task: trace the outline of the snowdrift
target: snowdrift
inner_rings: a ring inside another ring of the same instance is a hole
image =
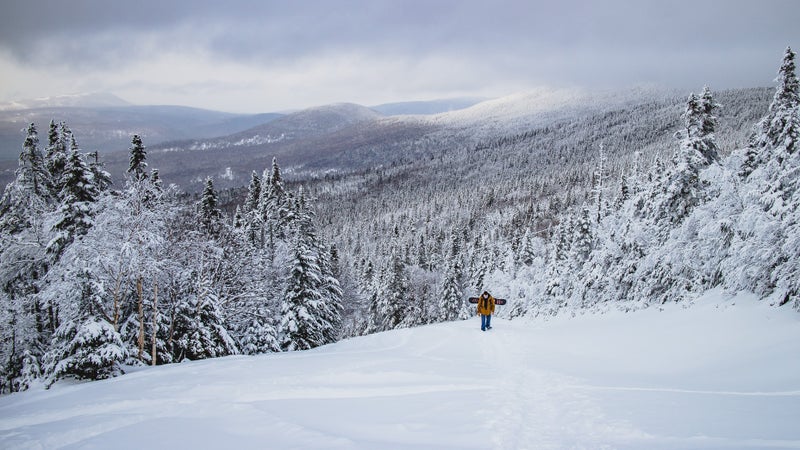
[[[557,317],[546,321],[496,320],[493,331],[480,332],[478,319],[399,330],[353,339],[309,351],[246,357],[240,356],[137,369],[112,380],[83,383],[58,382],[51,390],[37,389],[0,398],[0,448],[196,448],[457,449],[480,448],[800,448],[800,316],[790,308],[773,308],[748,296],[731,297],[716,291],[691,305],[671,305],[629,313]]]

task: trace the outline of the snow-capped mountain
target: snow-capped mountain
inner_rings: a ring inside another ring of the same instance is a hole
[[[13,174],[26,125],[35,121],[42,131],[53,118],[67,121],[83,151],[100,150],[111,173],[119,180],[127,166],[127,152],[132,134],[141,135],[155,165],[161,168],[162,176],[190,190],[199,189],[199,181],[208,176],[218,177],[224,187],[243,186],[254,167],[267,167],[272,157],[278,157],[289,171],[320,172],[347,172],[412,158],[445,154],[462,146],[475,147],[544,131],[536,145],[554,145],[550,138],[556,138],[566,147],[575,136],[559,134],[554,129],[568,123],[585,129],[596,127],[599,140],[602,129],[619,125],[599,123],[611,120],[625,120],[628,114],[643,127],[651,120],[677,122],[683,95],[655,89],[639,89],[599,93],[572,89],[540,89],[478,103],[463,109],[432,115],[386,116],[372,109],[352,104],[326,105],[286,114],[239,115],[179,107],[157,106],[134,106],[99,108],[50,108],[0,112],[0,146],[6,153],[0,169],[0,181],[8,182]],[[726,110],[722,126],[737,124],[760,108],[752,90],[722,92],[727,105],[744,106]],[[649,128],[660,130],[659,142],[668,143],[675,130],[656,125]],[[607,141],[626,140],[630,129],[608,136]],[[736,140],[743,141],[745,132],[737,129]]]
[[[646,130],[648,134],[643,154],[648,158],[667,149],[677,128],[684,95],[652,89],[639,89],[619,92],[591,93],[575,90],[547,90],[533,91],[483,102],[461,110],[433,115],[384,116],[368,108],[350,104],[329,105],[288,114],[276,120],[230,135],[220,137],[148,144],[151,160],[160,168],[164,177],[190,190],[200,189],[200,181],[208,176],[217,177],[224,187],[241,186],[247,182],[254,167],[267,167],[273,157],[277,157],[288,172],[317,173],[334,172],[345,173],[417,158],[443,157],[466,147],[477,147],[510,140],[526,141],[531,148],[572,148],[583,155],[577,161],[591,154],[599,141],[606,140],[612,156],[623,149],[623,142],[636,138],[633,134]],[[722,126],[735,134],[720,133],[723,139],[745,140],[748,127],[736,128],[745,120],[755,120],[752,111],[762,111],[769,97],[769,90],[735,90],[721,93],[726,105],[736,106],[724,114]],[[106,156],[112,173],[121,174],[127,163],[127,153]],[[575,142],[581,135],[585,143]]]
[[[371,106],[369,108],[386,116],[405,115],[432,115],[465,109],[487,100],[489,98],[475,97],[465,97],[463,98],[457,98],[436,100],[389,103]]]

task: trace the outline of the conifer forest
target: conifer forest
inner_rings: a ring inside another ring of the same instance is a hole
[[[170,364],[188,360],[311,349],[354,336],[474,317],[474,307],[466,300],[486,290],[509,301],[498,314],[511,318],[616,310],[628,311],[690,301],[711,289],[752,292],[771,305],[800,309],[800,100],[795,53],[787,47],[772,87],[714,92],[709,86],[678,96],[642,92],[612,101],[543,113],[535,122],[494,123],[466,115],[433,132],[421,125],[379,146],[359,146],[346,170],[326,170],[269,154],[272,141],[259,141],[261,158],[272,163],[253,169],[248,182],[221,187],[219,178],[205,177],[200,191],[188,191],[158,172],[143,135],[131,135],[124,177],[112,176],[99,152],[84,152],[66,117],[28,125],[13,180],[5,187],[0,204],[0,393],[23,391],[37,381],[49,386],[61,379],[95,380],[119,376],[130,366]]]

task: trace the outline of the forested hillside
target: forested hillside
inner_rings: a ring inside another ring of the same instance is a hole
[[[406,275],[407,292],[403,296],[422,306],[420,317],[405,319],[412,324],[440,317],[440,311],[460,296],[476,295],[485,288],[493,288],[498,295],[513,297],[513,315],[534,312],[554,300],[544,295],[548,283],[562,283],[554,273],[572,273],[578,267],[564,267],[566,255],[574,251],[582,231],[586,253],[598,245],[600,230],[633,194],[662,188],[654,185],[661,174],[673,165],[682,141],[674,135],[686,129],[682,114],[685,100],[676,99],[669,106],[666,100],[648,102],[572,119],[566,118],[514,135],[436,153],[432,151],[408,160],[343,178],[329,177],[307,186],[319,200],[322,231],[339,240],[344,284],[365,306],[386,295],[383,291],[389,281],[379,279],[398,266],[392,255],[397,256]],[[718,120],[714,134],[720,158],[717,163],[732,161],[727,155],[746,144],[758,115],[767,110],[772,89],[725,91],[716,98],[727,107],[715,110]],[[460,287],[449,299],[444,293],[448,286]],[[588,209],[586,223],[579,224],[584,205]]]
[[[797,140],[800,127],[800,100],[794,53],[787,48],[775,88],[713,92],[708,89],[679,98],[644,92],[608,97],[557,92],[515,103],[510,98],[431,118],[381,119],[360,108],[309,141],[326,147],[301,150],[309,160],[280,167],[268,154],[275,142],[258,143],[230,156],[251,153],[249,186],[226,193],[223,206],[213,178],[204,178],[202,194],[194,198],[165,183],[139,135],[132,138],[124,179],[112,181],[97,154],[85,154],[67,125],[51,122],[46,139],[30,124],[14,180],[4,191],[0,213],[0,251],[2,392],[22,390],[42,380],[49,385],[63,378],[94,379],[116,376],[132,364],[160,364],[228,355],[307,349],[354,335],[469,317],[474,313],[465,299],[485,289],[510,301],[501,314],[510,317],[613,308],[633,309],[666,302],[690,301],[711,288],[752,292],[772,303],[800,307],[798,277],[800,246]],[[280,147],[287,152],[303,143]]]

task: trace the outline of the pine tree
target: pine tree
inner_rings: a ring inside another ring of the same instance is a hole
[[[595,223],[599,223],[605,215],[606,208],[604,195],[605,185],[605,168],[607,161],[603,143],[601,143],[599,147],[599,158],[598,163],[593,174],[593,183],[592,192],[594,196],[595,206],[595,215],[594,219]]]
[[[315,214],[312,206],[306,197],[305,192],[301,187],[298,194],[293,214],[295,222],[297,238],[301,239],[309,246],[313,260],[319,268],[320,274],[320,290],[322,297],[319,307],[319,318],[323,326],[324,343],[330,343],[337,341],[342,331],[342,321],[341,314],[343,309],[342,302],[343,293],[331,259],[332,250],[328,250],[318,237],[314,223]]]
[[[258,210],[259,204],[259,198],[261,194],[261,180],[256,171],[252,171],[251,176],[251,180],[248,186],[248,192],[243,207],[244,214],[249,214]]]
[[[21,176],[30,187],[33,194],[41,198],[47,198],[48,178],[49,174],[45,166],[44,156],[38,148],[39,140],[37,130],[34,123],[31,123],[28,128],[26,137],[23,146],[23,150],[19,158],[19,168],[18,178]]]
[[[95,179],[78,150],[77,145],[72,137],[72,146],[64,169],[62,178],[59,183],[62,187],[59,197],[61,202],[57,212],[57,219],[53,227],[55,236],[48,245],[48,251],[56,260],[68,245],[72,243],[74,239],[85,234],[92,225],[93,204],[98,198],[99,190],[94,183]]]
[[[399,251],[395,247],[388,267],[388,275],[384,292],[385,300],[385,309],[379,312],[382,325],[381,330],[389,330],[397,328],[404,320],[409,313],[409,308],[415,300],[410,297],[409,282],[406,265],[401,256]]]
[[[652,193],[660,193],[654,197],[656,205],[649,209],[655,216],[657,221],[666,220],[666,223],[676,224],[682,222],[696,206],[706,201],[705,183],[700,179],[700,172],[718,160],[718,153],[714,135],[714,126],[715,120],[712,114],[717,107],[710,93],[706,92],[702,101],[693,93],[689,96],[683,116],[685,130],[678,149],[673,156],[674,167],[666,173],[662,180],[663,186],[656,182]],[[663,239],[666,230],[661,230],[659,234]]]
[[[387,298],[385,294],[385,280],[388,275],[385,267],[372,277],[372,281],[368,287],[367,292],[368,296],[367,303],[367,325],[365,331],[368,334],[383,331],[385,331],[383,318],[383,314],[387,307]]]
[[[35,125],[31,122],[19,158],[19,165],[15,172],[15,180],[5,187],[3,196],[0,200],[0,231],[14,234],[33,226],[40,216],[46,211],[51,200],[49,188],[49,173],[46,168],[43,156],[38,147],[38,135]]]
[[[131,142],[129,164],[127,171],[135,181],[140,181],[146,178],[147,174],[146,170],[147,166],[146,159],[146,148],[143,144],[141,137],[138,134],[134,134]]]
[[[267,230],[271,230],[274,235],[281,239],[285,238],[289,230],[290,223],[293,219],[292,209],[293,207],[290,195],[286,192],[280,169],[276,158],[273,158],[272,169],[269,174],[265,169],[265,176],[261,183],[261,194],[259,202],[259,207],[261,220]]]
[[[218,236],[222,225],[222,212],[217,208],[218,202],[217,194],[214,189],[212,177],[208,177],[199,203],[199,210],[198,217],[202,232],[203,231],[210,236]]]
[[[205,359],[237,354],[238,348],[225,327],[222,315],[218,307],[219,298],[206,274],[200,274],[194,293],[184,298],[176,307],[174,325],[174,343],[173,348],[175,361]]]
[[[253,311],[248,319],[243,335],[240,341],[240,347],[243,354],[251,355],[281,351],[280,343],[278,339],[277,328],[272,317],[267,309],[262,306]]]
[[[704,141],[702,146],[700,147],[700,151],[708,164],[719,162],[719,152],[714,137],[718,123],[715,113],[722,106],[716,103],[709,88],[705,85],[700,97],[700,133],[703,137]]]
[[[440,296],[441,301],[440,308],[440,315],[439,319],[442,321],[450,321],[464,318],[462,315],[465,308],[462,290],[460,284],[460,270],[457,262],[452,262],[444,278]]]
[[[127,351],[119,335],[113,326],[99,316],[99,309],[102,303],[101,297],[103,290],[95,276],[89,270],[80,270],[77,276],[78,289],[63,293],[67,295],[74,295],[78,304],[77,316],[64,321],[56,331],[52,347],[45,357],[46,376],[50,385],[59,379],[69,378],[97,380],[117,376],[123,373],[121,366],[127,356]]]
[[[528,266],[532,265],[536,256],[533,244],[534,238],[533,234],[530,228],[527,228],[520,244],[519,255],[518,259],[521,264]]]
[[[67,137],[71,133],[65,124],[62,122],[58,124],[51,120],[48,135],[48,145],[45,158],[45,165],[49,174],[51,197],[58,198],[62,188],[60,182],[63,177],[63,172],[67,163]]]
[[[89,170],[92,174],[94,183],[98,190],[101,192],[107,191],[113,183],[111,176],[108,172],[103,169],[104,164],[100,162],[99,155],[97,151],[87,154]],[[153,176],[155,184],[158,178],[157,175],[157,171],[154,170]]]
[[[332,259],[332,252],[326,252],[324,247],[318,247],[317,252],[319,256],[319,265],[321,270],[323,294],[322,318],[326,323],[324,336],[326,343],[332,343],[338,341],[342,334],[342,330],[343,322],[342,318],[343,306],[343,299],[344,295]]]
[[[796,151],[798,144],[797,139],[792,139],[792,135],[796,136],[799,127],[797,113],[797,108],[800,103],[800,85],[796,74],[795,53],[787,46],[776,80],[778,85],[766,115],[755,127],[744,153],[744,161],[738,173],[744,178],[748,177],[756,168],[763,165],[773,157],[772,150],[780,147],[786,150],[775,156],[780,160],[785,157],[781,153],[791,154]]]
[[[800,140],[800,88],[796,74],[795,53],[787,47],[777,78],[778,85],[766,115],[756,125],[746,148],[742,150],[743,161],[739,174],[744,183],[742,187],[744,208],[738,213],[731,253],[735,256],[724,263],[736,289],[745,288],[763,296],[770,295],[778,290],[782,291],[781,304],[793,302],[796,307],[800,307],[800,283],[797,276],[800,266],[796,257],[800,244],[798,237],[800,219],[797,212],[800,208],[800,159],[797,151]]]
[[[291,267],[291,273],[289,277],[281,306],[281,319],[279,331],[282,349],[289,351],[310,349],[326,343],[326,329],[327,325],[321,316],[320,311],[324,300],[321,290],[322,276],[308,243],[302,235],[295,239]]]
[[[620,175],[619,186],[617,197],[614,202],[614,209],[618,211],[622,208],[625,203],[631,198],[631,190],[629,186],[628,179],[624,173]]]
[[[591,213],[588,205],[584,203],[580,216],[575,223],[576,227],[574,231],[575,234],[572,240],[574,244],[571,249],[573,251],[572,258],[580,267],[589,257],[593,247],[593,238]]]

